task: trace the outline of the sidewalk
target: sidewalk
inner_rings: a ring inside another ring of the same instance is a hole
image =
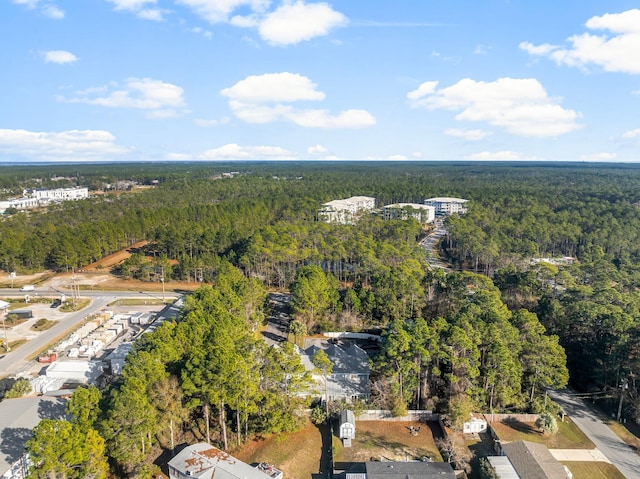
[[[596,448],[591,450],[587,449],[549,449],[550,452],[554,458],[561,462],[600,462],[611,463],[608,459],[599,449]]]

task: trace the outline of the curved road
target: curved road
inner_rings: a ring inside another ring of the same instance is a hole
[[[629,446],[620,439],[607,425],[603,423],[587,404],[581,399],[576,397],[568,390],[548,391],[550,397],[561,405],[565,413],[569,415],[573,421],[608,459],[615,465],[626,478],[633,479],[640,479],[640,456]]]

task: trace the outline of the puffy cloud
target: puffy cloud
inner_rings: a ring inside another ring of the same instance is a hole
[[[620,72],[632,74],[640,74],[640,55],[636,52],[640,51],[640,9],[631,9],[624,12],[591,17],[586,23],[586,27],[591,30],[603,30],[610,33],[599,34],[585,33],[571,36],[567,40],[570,44],[568,48],[546,44],[536,46],[528,42],[521,43],[519,47],[532,55],[547,56],[559,64],[584,68],[590,65],[595,65],[609,72]]]
[[[147,5],[156,5],[158,0],[106,0],[110,3],[113,4],[116,10],[133,12],[139,17],[143,19],[155,21],[160,21],[164,20],[163,16],[167,11],[162,9],[154,8],[147,8]]]
[[[20,129],[0,129],[0,151],[6,154],[24,157],[34,160],[45,160],[49,161],[62,160],[85,160],[108,159],[125,154],[133,150],[116,144],[114,135],[107,131],[99,130],[72,130],[60,132],[36,132]]]
[[[259,33],[262,39],[273,45],[287,45],[309,40],[316,37],[327,35],[333,28],[347,24],[348,20],[343,14],[334,10],[326,3],[313,3],[307,4],[299,0],[294,3],[284,3],[275,10],[267,15],[259,25]]]
[[[252,75],[238,82],[234,85],[221,91],[222,95],[231,99],[243,102],[289,102],[301,100],[322,100],[326,97],[324,93],[316,90],[317,85],[308,78],[302,75],[286,72],[260,75]]]
[[[359,128],[374,125],[376,120],[368,111],[357,109],[351,109],[341,112],[337,115],[333,115],[325,109],[308,109],[294,108],[291,103],[299,101],[319,101],[325,99],[325,94],[317,89],[317,85],[308,78],[301,75],[287,72],[250,76],[230,87],[222,90],[221,94],[229,99],[229,105],[235,116],[249,123],[267,123],[280,120],[290,121],[300,126],[320,128]]]
[[[407,94],[407,99],[412,100],[417,100],[426,96],[430,95],[434,93],[439,83],[438,81],[428,81],[419,85],[418,89],[411,91]]]
[[[483,121],[495,126],[501,127],[513,134],[532,137],[550,137],[566,134],[581,127],[577,122],[580,114],[572,110],[562,108],[555,99],[549,97],[541,84],[536,79],[523,79],[501,78],[492,82],[487,82],[464,79],[451,86],[437,90],[432,86],[434,82],[427,82],[427,87],[409,93],[412,106],[435,110],[439,109],[461,111],[455,116],[455,120],[476,121]]]
[[[316,145],[312,146],[311,146],[307,148],[307,154],[314,157],[327,155],[330,151],[325,147],[319,144]]]
[[[460,138],[471,141],[478,141],[483,139],[492,134],[491,133],[478,129],[471,130],[463,129],[448,129],[443,132],[447,135]]]
[[[51,50],[43,53],[44,57],[46,63],[55,63],[59,64],[72,63],[77,61],[79,59],[72,53],[67,51],[61,50]]]
[[[270,4],[270,0],[177,0],[176,3],[186,6],[199,16],[211,23],[227,22],[231,14],[237,9],[242,7],[249,8],[251,11],[259,13],[266,11]]]
[[[234,143],[224,145],[220,147],[207,150],[198,156],[199,159],[211,160],[212,159],[260,159],[264,158],[279,159],[289,159],[294,158],[294,154],[283,148],[275,146],[242,146]]]
[[[59,101],[71,103],[82,103],[113,108],[129,108],[149,110],[148,118],[165,118],[177,116],[187,112],[182,87],[149,78],[128,78],[121,89],[118,84],[111,84],[107,86],[95,87],[76,92],[75,96],[70,98],[58,97]]]
[[[622,136],[623,139],[633,139],[640,136],[640,128],[638,129],[636,129],[625,132]]]
[[[13,0],[13,4],[23,5],[27,8],[31,10],[37,9],[44,15],[50,18],[55,19],[63,19],[65,16],[65,12],[53,3],[47,0]]]
[[[488,54],[491,47],[486,45],[480,44],[476,46],[476,48],[474,50],[474,54],[479,55],[484,55]]]
[[[514,151],[506,150],[494,152],[485,151],[465,156],[465,159],[476,160],[513,160],[532,159],[536,158],[527,158],[523,153]]]

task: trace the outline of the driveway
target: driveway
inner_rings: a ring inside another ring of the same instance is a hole
[[[549,396],[561,405],[565,413],[569,415],[574,422],[596,446],[620,471],[626,478],[633,479],[640,477],[640,456],[630,447],[625,443],[605,424],[600,419],[582,399],[576,397],[568,390],[549,391]]]
[[[266,329],[262,333],[267,344],[271,346],[287,341],[289,329],[289,322],[291,321],[290,310],[290,304],[292,297],[290,293],[270,293],[269,298],[270,312]]]

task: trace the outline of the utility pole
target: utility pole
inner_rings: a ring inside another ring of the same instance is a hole
[[[164,266],[162,266],[162,271],[161,275],[160,280],[162,284],[162,297],[163,305],[165,302],[165,285],[164,280],[165,282],[164,273]]]
[[[624,390],[628,389],[628,382],[626,378],[624,378],[619,386],[621,390],[619,405],[617,415],[617,421],[620,422],[622,410],[624,394]]]

